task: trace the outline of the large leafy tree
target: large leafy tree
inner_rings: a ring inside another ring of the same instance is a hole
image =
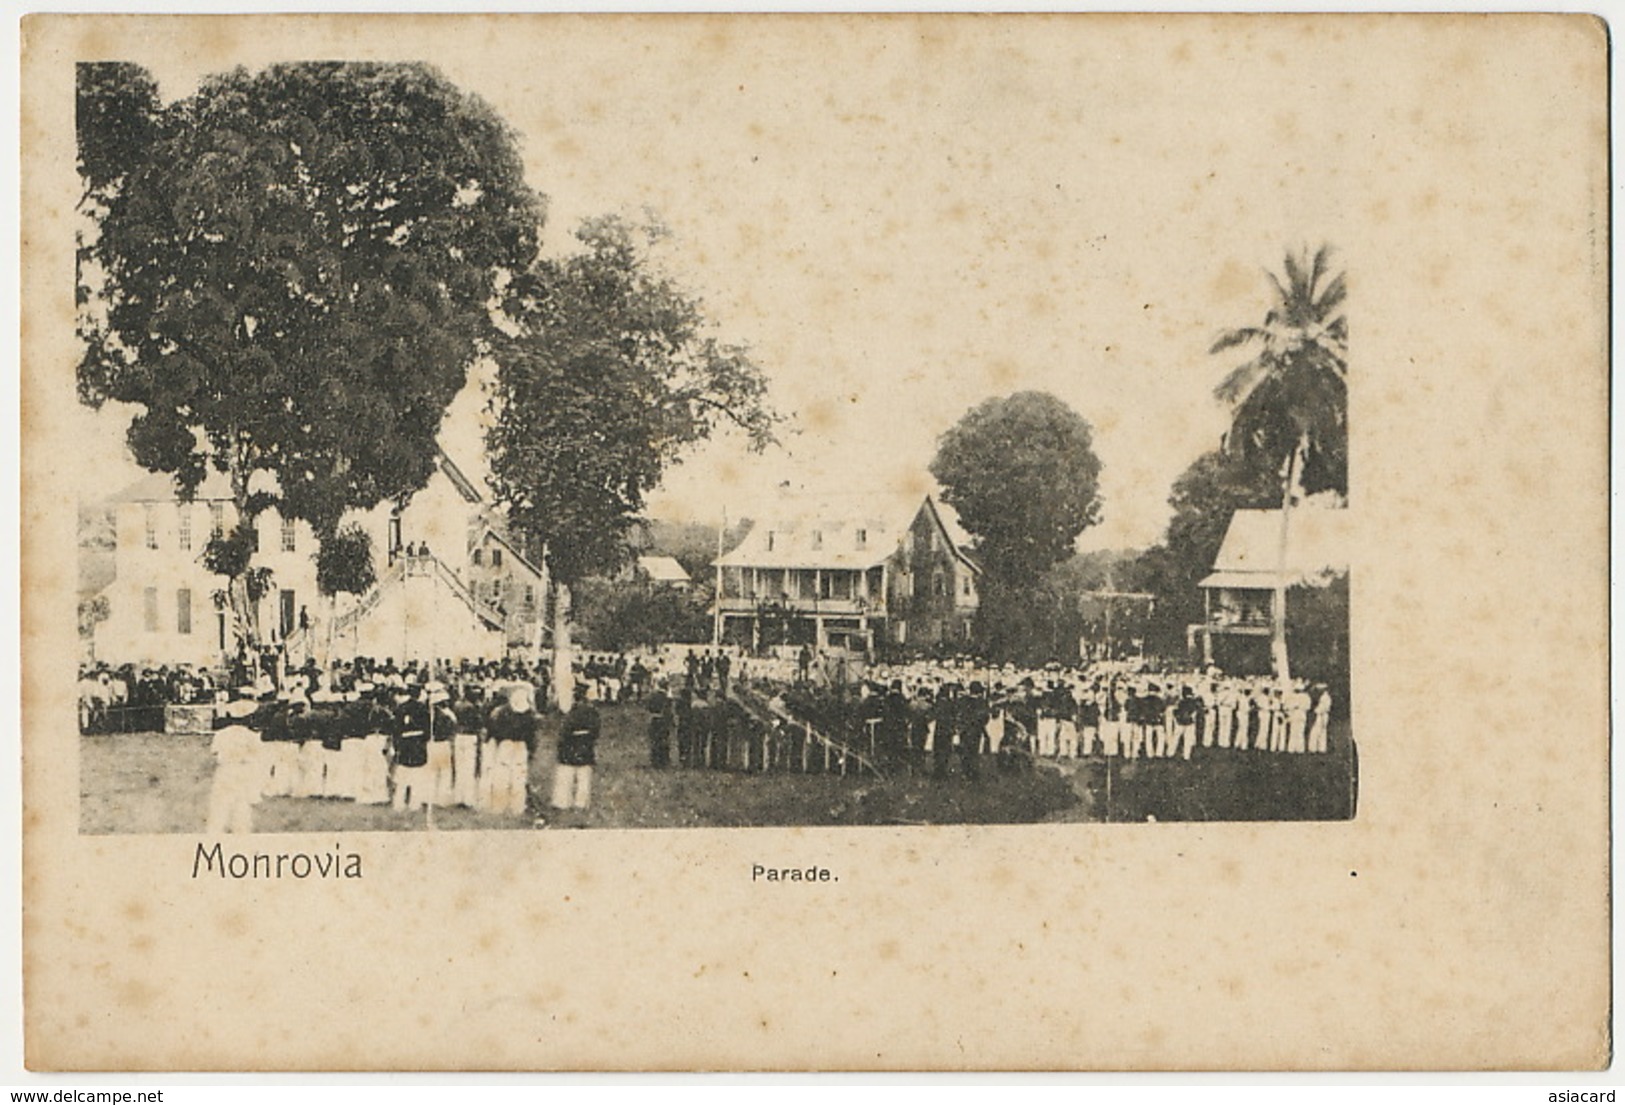
[[[1224,378],[1214,394],[1232,408],[1232,425],[1226,447],[1245,458],[1280,472],[1281,520],[1279,562],[1286,567],[1291,508],[1298,495],[1326,491],[1347,495],[1347,378],[1348,326],[1345,310],[1347,274],[1332,271],[1331,248],[1323,245],[1313,253],[1286,254],[1283,275],[1268,274],[1275,296],[1261,324],[1224,332],[1211,348],[1217,354],[1241,347],[1253,355]],[[1273,602],[1272,654],[1278,675],[1290,677],[1286,630],[1286,579],[1283,571]]]
[[[569,623],[570,587],[591,576],[611,572],[625,561],[648,494],[688,448],[726,426],[741,430],[756,449],[772,443],[778,418],[767,403],[765,378],[744,349],[717,340],[697,300],[659,270],[649,251],[664,232],[605,217],[587,222],[576,233],[584,248],[561,258],[545,258],[513,281],[506,307],[519,332],[502,346],[487,438],[492,487],[515,529],[545,551],[555,593],[554,648],[557,698],[566,707],[571,699]]]
[[[1051,602],[1044,588],[1045,573],[1072,554],[1077,535],[1100,519],[1099,477],[1101,464],[1094,451],[1090,423],[1049,393],[1030,391],[987,400],[968,412],[942,438],[930,470],[943,489],[943,500],[955,509],[975,540],[975,550],[985,572],[976,633],[984,653],[997,658],[1025,656],[1028,647],[1023,627],[1035,606]]]
[[[211,466],[228,475],[243,535],[267,508],[310,523],[325,540],[346,511],[404,498],[428,482],[442,416],[473,362],[496,338],[493,308],[505,280],[534,262],[542,202],[525,184],[513,134],[490,108],[421,64],[303,63],[212,76],[191,97],[160,107],[150,77],[134,66],[82,65],[79,70],[79,149],[93,231],[85,235],[81,267],[81,398],[95,406],[111,400],[135,406],[127,438],[138,464],[173,475],[182,496],[191,496]],[[253,635],[244,559],[219,548],[212,559],[231,569],[231,602]]]

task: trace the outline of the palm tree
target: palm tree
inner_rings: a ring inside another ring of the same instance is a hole
[[[1283,483],[1278,572],[1272,609],[1272,659],[1279,678],[1290,679],[1285,622],[1287,552],[1290,510],[1297,495],[1329,490],[1347,495],[1347,321],[1343,306],[1347,294],[1346,273],[1331,274],[1331,248],[1323,245],[1313,253],[1285,254],[1284,279],[1268,273],[1276,297],[1261,326],[1226,331],[1209,350],[1215,354],[1237,347],[1251,347],[1255,356],[1229,373],[1215,390],[1215,396],[1232,408],[1232,424],[1225,446],[1256,462],[1278,468]]]

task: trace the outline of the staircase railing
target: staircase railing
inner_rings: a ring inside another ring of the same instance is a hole
[[[824,770],[828,772],[834,759],[839,760],[839,774],[847,774],[849,761],[855,762],[860,770],[865,770],[880,778],[886,777],[874,760],[846,742],[829,737],[809,722],[743,688],[735,688],[734,696],[749,715],[772,732],[775,719],[802,729],[816,746],[823,750]],[[772,757],[764,757],[764,771],[772,764]]]
[[[506,624],[503,614],[471,590],[467,585],[436,556],[431,554],[426,558],[433,562],[439,578],[480,617],[497,629],[504,629]]]
[[[348,632],[378,605],[382,598],[386,587],[404,578],[404,564],[399,560],[395,560],[385,571],[373,585],[354,606],[333,619],[332,630],[335,636]]]

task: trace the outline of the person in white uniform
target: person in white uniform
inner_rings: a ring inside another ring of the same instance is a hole
[[[215,759],[205,830],[209,835],[253,833],[253,809],[260,797],[262,761],[259,734],[249,723],[258,708],[251,698],[239,696],[225,705],[222,717],[217,719],[211,746]]]

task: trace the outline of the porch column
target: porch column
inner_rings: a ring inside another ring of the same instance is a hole
[[[1203,660],[1204,666],[1210,666],[1212,662],[1211,603],[1212,588],[1203,588],[1204,596],[1204,622],[1202,635],[1203,649]]]

